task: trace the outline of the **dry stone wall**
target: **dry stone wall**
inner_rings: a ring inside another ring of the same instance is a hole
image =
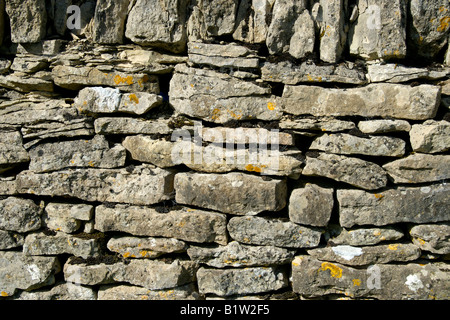
[[[0,299],[243,299],[450,299],[450,185],[450,113],[449,47],[450,7],[448,0],[219,0],[96,0],[0,0]]]

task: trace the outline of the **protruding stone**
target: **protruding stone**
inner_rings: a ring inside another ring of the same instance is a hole
[[[22,137],[20,133],[16,131],[0,131],[0,173],[1,173],[22,163],[27,163],[30,159],[28,154],[23,145]]]
[[[415,152],[430,153],[435,153],[444,152],[450,149],[450,122],[444,120],[440,121],[429,120],[422,124],[413,125],[410,134],[410,138],[412,147]]]
[[[93,39],[95,43],[110,44],[116,44],[123,43],[125,31],[125,21],[126,21],[128,12],[129,0],[102,0],[97,2],[95,12],[93,27]]]
[[[336,245],[364,246],[376,245],[384,241],[393,241],[401,239],[405,234],[401,231],[393,227],[373,228],[362,228],[346,229],[339,226],[331,226],[329,231],[330,235],[329,243]]]
[[[6,12],[9,17],[11,28],[11,39],[13,43],[36,43],[43,39],[46,35],[47,13],[45,0],[8,0],[6,3]]]
[[[381,134],[395,132],[400,132],[404,131],[408,132],[411,130],[411,126],[408,121],[404,120],[389,120],[374,120],[360,121],[358,124],[358,129],[362,132],[368,134]]]
[[[185,242],[172,238],[135,237],[113,237],[108,241],[107,246],[110,251],[119,253],[125,258],[155,258],[167,253],[175,253],[184,251],[188,248]]]
[[[98,300],[158,300],[156,301],[165,300],[196,300],[200,298],[194,284],[188,284],[183,286],[168,289],[152,290],[138,286],[124,285],[107,285],[99,287],[98,296]]]
[[[97,119],[96,119],[94,124],[96,133],[106,135],[116,135],[139,134],[170,134],[173,130],[169,128],[168,121],[164,120],[160,120],[154,121],[132,118],[118,117],[102,117]]]
[[[21,233],[37,230],[41,227],[41,223],[42,207],[35,204],[32,200],[13,197],[9,197],[3,200],[0,200],[0,229],[8,231],[20,232]]]
[[[416,225],[410,229],[410,234],[412,238],[413,243],[423,250],[431,252],[437,254],[450,254],[450,223],[441,223],[443,224],[438,224]]]

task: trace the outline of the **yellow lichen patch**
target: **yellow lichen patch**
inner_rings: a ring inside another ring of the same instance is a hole
[[[267,106],[267,108],[271,111],[275,110],[276,106],[276,104],[272,102],[269,102]]]
[[[249,164],[246,167],[245,165],[245,170],[252,172],[254,172],[261,173],[263,169],[267,167],[266,165],[258,166],[256,166]]]
[[[385,197],[384,196],[383,194],[382,194],[374,194],[375,198],[379,200]]]
[[[131,253],[129,252],[125,252],[122,256],[125,258],[127,258],[131,256]]]
[[[352,282],[353,282],[353,286],[361,286],[361,280],[359,279],[353,279]]]
[[[8,297],[9,296],[8,293],[4,292],[6,291],[1,291],[0,295],[3,297]]]
[[[95,162],[91,161],[89,161],[88,164],[89,167],[94,167],[95,166]]]
[[[437,29],[438,32],[445,32],[449,28],[450,22],[450,17],[448,16],[444,16],[446,17],[441,18],[439,23],[439,27]]]
[[[227,111],[234,119],[239,120],[242,118],[242,114],[237,114],[231,110],[227,110]]]
[[[426,241],[420,238],[417,239],[420,245],[425,245],[426,243]]]
[[[139,87],[143,88],[143,83],[148,82],[149,78],[146,74],[143,78],[138,80],[137,82],[139,86]]]
[[[388,249],[394,251],[398,250],[399,244],[390,244],[389,246],[388,244]]]
[[[380,230],[377,230],[373,232],[373,235],[376,236],[380,236],[381,234]]]
[[[119,75],[116,75],[113,80],[116,85],[119,85],[123,83],[130,85],[132,85],[134,83],[133,78],[134,77],[130,76],[123,77]]]
[[[213,121],[218,119],[219,117],[220,109],[216,108],[215,108],[212,113],[211,119],[213,120]]]
[[[130,100],[130,102],[132,102],[136,104],[140,103],[139,102],[139,100],[137,96],[135,95],[137,94],[130,94],[129,98]]]
[[[342,269],[331,263],[327,262],[323,262],[319,271],[324,271],[329,270],[330,272],[331,277],[336,278],[341,278],[342,276]]]
[[[143,257],[147,256],[148,252],[149,251],[143,250],[141,250],[140,253],[141,256]]]

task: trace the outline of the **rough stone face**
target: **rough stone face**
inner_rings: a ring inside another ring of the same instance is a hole
[[[270,130],[263,128],[239,128],[217,127],[211,128],[203,127],[199,134],[203,141],[213,142],[219,144],[223,143],[242,144],[261,144],[266,142],[271,145],[275,140],[280,145],[295,146],[294,136],[290,133]]]
[[[110,44],[123,43],[125,30],[125,22],[127,17],[128,11],[129,0],[102,0],[97,2],[95,12],[93,27],[93,40],[97,43]]]
[[[310,148],[312,150],[318,150],[330,153],[349,155],[358,155],[381,156],[399,157],[404,156],[406,144],[402,139],[387,137],[378,137],[362,138],[347,134],[326,134],[314,140]]]
[[[382,245],[362,247],[357,247],[346,245],[342,245],[324,248],[310,249],[307,253],[318,260],[335,262],[346,265],[355,266],[372,265],[382,263],[387,263],[395,261],[403,262],[416,260],[421,254],[421,250],[415,244],[403,244],[400,243],[396,244]]]
[[[93,216],[94,207],[92,205],[80,204],[53,203],[49,203],[45,208],[44,221],[46,226],[50,229],[67,233],[71,233],[75,232],[80,229],[83,221],[90,221]]]
[[[241,244],[236,241],[232,241],[227,246],[209,247],[190,246],[187,252],[190,258],[194,261],[207,264],[209,266],[217,268],[234,267],[241,267],[264,266],[285,264],[290,262],[294,255],[294,251],[273,246],[253,246]]]
[[[247,244],[262,245],[295,248],[309,248],[317,246],[320,242],[321,232],[317,229],[300,226],[291,222],[285,222],[275,219],[270,219],[259,217],[234,217],[230,219],[227,227],[231,237],[235,240]]]
[[[154,290],[150,290],[146,288],[128,285],[107,285],[99,287],[98,296],[98,300],[158,300],[196,300],[199,298],[195,286],[191,283],[186,285],[170,289]]]
[[[47,16],[45,0],[28,0],[24,1],[20,0],[8,0],[6,3],[6,12],[9,17],[11,28],[11,39],[13,43],[36,43],[43,39],[46,35],[46,30]]]
[[[350,54],[357,55],[369,60],[380,59],[404,58],[407,52],[406,43],[406,27],[407,3],[403,0],[396,0],[392,1],[386,0],[381,1],[377,0],[358,0],[357,3],[359,14],[358,19],[349,32]]]
[[[85,259],[99,254],[101,249],[99,241],[95,239],[83,239],[76,236],[71,236],[59,231],[55,236],[48,236],[41,232],[42,233],[33,233],[26,236],[23,250],[24,254],[35,256],[47,256],[51,255],[54,256],[67,253],[72,255],[81,257]]]
[[[408,132],[411,130],[411,126],[408,121],[404,120],[369,120],[367,121],[360,121],[358,124],[358,129],[362,132],[368,134],[379,134],[404,131]]]
[[[204,268],[200,268],[197,273],[198,284],[200,293],[204,294],[211,293],[221,296],[226,296],[248,294],[266,292],[280,289],[287,286],[287,278],[284,273],[272,267],[252,267],[254,268],[236,269],[229,269],[221,270]]]
[[[318,157],[313,157],[307,156],[306,165],[302,172],[303,175],[310,176],[323,176],[338,181],[344,182],[362,189],[373,190],[387,186],[387,176],[385,171],[379,166],[373,163],[356,158],[324,153],[320,153]]]
[[[412,147],[415,152],[429,153],[433,153],[444,152],[450,149],[450,123],[447,121],[438,121],[430,120],[421,125],[413,125],[410,134],[410,139]]]
[[[334,203],[333,194],[333,189],[325,188],[312,184],[306,184],[304,188],[296,189],[291,193],[289,204],[289,217],[292,222],[305,225],[320,226],[326,226],[330,219]]]
[[[365,246],[375,245],[381,242],[386,241],[393,241],[401,239],[404,235],[403,232],[393,227],[375,228],[359,228],[349,229],[341,228],[340,226],[336,227],[333,226],[331,229],[329,242],[335,245]]]
[[[435,155],[415,153],[405,158],[391,162],[383,166],[383,167],[391,178],[396,184],[405,183],[424,183],[445,180],[450,178],[450,170],[449,166],[450,160],[450,155]]]
[[[16,181],[18,192],[31,194],[73,197],[88,201],[112,202],[127,203],[139,205],[147,205],[170,199],[173,188],[173,172],[166,170],[144,165],[129,169],[78,169],[66,170],[50,173],[43,173],[39,174],[28,171],[24,171],[19,174]]]
[[[309,55],[313,53],[314,49],[315,39],[315,33],[314,22],[308,10],[302,10],[304,11],[300,14],[295,22],[293,29],[293,33],[290,41],[289,50],[289,54],[295,58],[299,59],[304,58]]]
[[[245,0],[240,2],[236,18],[236,27],[232,37],[236,40],[251,43],[263,43],[265,42],[268,29],[268,18],[270,17],[272,9],[273,1],[265,0]]]
[[[440,102],[440,90],[439,86],[422,85],[414,87],[392,84],[373,84],[365,87],[349,89],[333,89],[311,86],[285,86],[281,101],[285,112],[297,115],[305,115],[310,114],[314,116],[353,116],[358,115],[364,117],[389,117],[414,120],[425,120],[435,116]]]
[[[438,254],[450,254],[450,223],[443,223],[441,224],[417,225],[411,228],[409,232],[412,238],[413,243],[423,250]]]
[[[52,92],[54,91],[54,86],[51,80],[51,73],[44,71],[40,71],[40,72],[30,75],[24,73],[18,72],[10,74],[6,76],[0,76],[0,86],[10,89],[25,93],[33,91]]]
[[[0,173],[9,169],[21,163],[29,162],[30,158],[26,150],[24,149],[22,137],[20,133],[16,131],[5,131],[7,132],[0,131]]]
[[[24,241],[24,237],[20,234],[18,233],[8,231],[0,230],[0,250],[6,250],[19,247],[23,245]]]
[[[124,166],[126,158],[126,149],[119,145],[109,148],[109,144],[103,136],[96,136],[90,140],[80,140],[42,144],[37,146],[30,151],[30,170],[38,173],[47,172],[73,167],[81,167],[102,168],[109,169]]]
[[[121,205],[117,205],[113,208],[109,208],[103,205],[96,207],[95,222],[95,229],[103,232],[114,231],[123,231],[138,236],[165,237],[174,238],[187,241],[196,242],[216,242],[220,244],[227,244],[226,225],[226,219],[225,215],[213,212],[184,208],[166,213],[162,210],[157,210],[153,208]]]
[[[0,251],[0,295],[3,297],[13,296],[17,289],[24,290],[28,290],[37,289],[44,286],[53,284],[55,280],[54,277],[54,273],[58,272],[60,268],[57,257],[33,257],[24,255],[22,252],[6,251]]]
[[[39,290],[35,290],[31,292],[23,291],[17,296],[17,300],[67,300],[71,301],[76,300],[97,300],[97,294],[95,290],[91,288],[75,284],[68,282],[62,282],[54,285],[51,289],[43,288]]]
[[[3,200],[0,200],[0,229],[8,231],[20,232],[21,233],[37,230],[41,227],[41,223],[42,207],[37,205],[31,200],[13,197],[9,197]]]
[[[126,26],[125,36],[135,43],[146,46],[159,47],[174,52],[182,52],[185,47],[187,39],[185,22],[186,20],[187,0],[166,1],[166,0],[155,3],[151,0],[137,0],[128,15]]]
[[[378,193],[373,193],[357,190],[337,190],[337,198],[339,203],[340,223],[342,227],[351,227],[355,225],[373,225],[380,226],[402,222],[421,223],[430,223],[449,220],[449,215],[447,205],[450,195],[448,186],[444,184],[424,187],[407,188],[405,187],[399,187]]]
[[[240,173],[216,174],[186,173],[178,173],[175,178],[176,200],[179,203],[193,205],[236,215],[254,215],[264,211],[278,211],[284,208],[286,204],[287,192],[286,180],[282,180],[269,178],[268,180],[261,177]]]
[[[115,117],[103,117],[95,120],[94,124],[96,133],[106,135],[133,134],[168,134],[172,132],[168,125],[168,121],[161,120],[155,121],[148,121],[140,119],[133,118]]]
[[[185,242],[172,238],[134,237],[113,237],[108,242],[107,246],[110,251],[119,253],[125,258],[156,258],[166,253],[181,252],[186,250],[187,246]]]
[[[367,78],[372,82],[379,82],[398,83],[407,82],[412,80],[416,80],[423,79],[433,80],[446,77],[448,72],[444,70],[440,72],[438,71],[431,71],[426,68],[420,68],[408,67],[401,65],[387,63],[389,64],[369,64],[367,67],[368,71]]]
[[[325,262],[306,256],[297,256],[292,263],[293,290],[303,296],[310,297],[320,297],[330,294],[343,293],[352,298],[363,297],[370,297],[383,300],[401,300],[406,299],[419,300],[431,299],[444,300],[448,298],[447,290],[448,286],[448,267],[442,263],[420,265],[416,264],[376,264],[366,269],[358,269],[335,263]]]
[[[325,118],[308,118],[291,120],[289,119],[282,119],[280,123],[280,128],[284,129],[316,131],[325,132],[338,132],[355,129],[356,125],[351,121],[347,121],[323,117]]]

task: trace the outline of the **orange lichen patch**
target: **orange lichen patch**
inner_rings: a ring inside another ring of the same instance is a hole
[[[323,78],[322,80],[322,77],[318,76],[320,77],[314,77],[308,74],[307,77],[309,82],[314,82],[319,81],[317,82],[322,82]]]
[[[353,279],[352,282],[353,282],[353,286],[361,286],[361,280],[359,279]]]
[[[398,250],[399,244],[390,244],[388,247],[388,249],[394,251]]]
[[[444,16],[446,17],[441,18],[439,22],[439,27],[437,29],[438,32],[445,32],[449,28],[450,22],[450,17],[448,16]]]
[[[379,200],[383,198],[385,196],[382,194],[374,194],[375,198]]]
[[[324,271],[329,270],[330,272],[331,277],[336,278],[341,278],[342,276],[342,269],[331,263],[327,262],[323,262],[319,271]]]
[[[271,111],[275,110],[276,106],[276,103],[270,102],[269,102],[267,106],[267,108]]]
[[[252,172],[254,172],[261,173],[263,169],[267,167],[266,165],[263,165],[259,167],[260,166],[256,166],[249,164],[246,167],[245,165],[245,170]]]
[[[91,161],[89,161],[88,164],[89,167],[94,167],[95,166],[95,162]]]
[[[125,252],[122,256],[125,258],[127,258],[131,256],[131,253],[129,252]]]
[[[129,98],[130,100],[130,102],[132,102],[136,104],[140,103],[139,102],[139,100],[137,96],[135,95],[137,94],[130,94]]]
[[[418,241],[420,245],[425,245],[426,243],[426,241],[420,238],[418,238],[417,241]]]
[[[147,256],[148,252],[149,251],[143,250],[141,250],[140,253],[142,257],[143,257]]]
[[[239,115],[230,110],[227,110],[227,111],[234,119],[239,120],[242,118],[242,114]]]
[[[218,119],[219,117],[220,109],[216,108],[215,108],[212,113],[211,119],[213,120],[213,121]]]
[[[133,78],[134,77],[130,76],[123,77],[119,75],[116,75],[113,80],[116,85],[119,85],[123,83],[130,85],[132,85],[134,83]]]
[[[8,297],[9,296],[8,293],[4,292],[6,291],[1,291],[0,295],[3,297]]]

